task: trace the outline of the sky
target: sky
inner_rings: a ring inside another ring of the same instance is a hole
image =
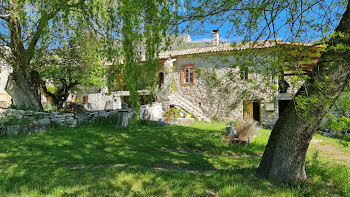
[[[303,24],[303,26],[299,25],[295,25],[302,28],[304,31],[300,37],[296,39],[294,32],[292,34],[288,26],[284,25],[287,19],[290,14],[286,12],[281,12],[276,19],[275,24],[276,29],[280,29],[277,32],[278,34],[276,38],[282,39],[284,41],[305,42],[309,42],[317,40],[328,35],[333,32],[335,28],[339,22],[341,16],[345,10],[345,6],[339,4],[340,1],[334,0],[327,0],[322,2],[323,6],[319,5],[314,6],[311,12],[304,12],[305,18],[309,21],[311,21],[310,26]],[[220,39],[229,42],[239,42],[243,40],[243,37],[239,36],[238,34],[232,33],[231,28],[232,30],[233,25],[227,22],[222,25],[206,23],[197,27],[197,26],[192,28],[197,32],[195,33],[189,33],[192,40],[197,41],[211,41],[212,37],[212,30],[219,30],[220,34]],[[265,39],[272,39],[267,37],[262,37],[258,40]],[[324,30],[329,28],[328,33]],[[312,3],[314,1],[304,1]],[[261,23],[258,25],[266,25],[262,23]],[[219,19],[218,23],[222,22]],[[214,20],[218,19],[214,17]],[[188,24],[184,24],[185,27]]]

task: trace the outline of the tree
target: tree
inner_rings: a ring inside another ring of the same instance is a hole
[[[279,119],[273,129],[262,159],[258,169],[258,174],[269,179],[273,182],[282,183],[288,183],[295,180],[307,180],[305,169],[305,158],[309,144],[320,123],[337,99],[340,94],[349,82],[350,78],[350,59],[348,55],[350,43],[350,26],[348,25],[350,21],[350,3],[336,30],[338,32],[342,32],[345,36],[337,36],[329,41],[329,49],[323,53],[316,67],[312,72],[310,77],[298,92],[296,96],[295,102],[290,102],[282,112]]]
[[[86,22],[92,26],[98,26],[91,21],[99,20],[101,25],[106,18],[106,12],[110,11],[108,7],[114,1],[102,0],[104,1],[82,0],[6,0],[1,2],[0,7],[0,27],[1,31],[0,36],[0,57],[6,60],[8,64],[12,66],[13,70],[9,77],[6,90],[13,98],[17,106],[29,107],[38,109],[42,109],[41,100],[39,93],[39,88],[41,84],[41,80],[32,64],[34,56],[43,48],[50,50],[60,45],[64,39],[71,36],[72,30],[79,27],[86,28],[86,26],[80,26],[81,22]],[[63,24],[67,24],[67,28],[62,29],[58,28]]]
[[[67,45],[53,50],[49,53],[45,52],[37,53],[41,55],[35,58],[33,65],[38,72],[39,77],[41,80],[40,86],[45,94],[51,97],[54,105],[59,109],[61,109],[64,103],[73,89],[79,90],[79,87],[89,87],[96,86],[98,87],[104,85],[105,64],[101,60],[101,56],[99,52],[100,44],[99,46],[99,41],[94,34],[90,35],[87,33],[79,32],[78,38],[72,37]],[[53,85],[53,89],[48,87],[48,84]]]
[[[0,57],[6,60],[13,68],[5,90],[11,95],[18,107],[22,106],[42,109],[41,101],[38,88],[43,84],[40,76],[33,65],[33,58],[41,51],[45,50],[51,53],[54,48],[62,47],[66,44],[65,40],[73,35],[88,30],[92,30],[97,34],[100,41],[104,43],[102,53],[105,60],[111,62],[115,65],[120,64],[119,60],[123,59],[125,67],[125,81],[134,96],[136,93],[136,84],[139,84],[139,71],[143,69],[147,72],[145,76],[153,76],[158,67],[156,58],[160,50],[160,43],[165,36],[170,24],[175,20],[178,7],[177,0],[150,0],[136,1],[124,0],[120,1],[110,0],[9,0],[0,2],[0,26],[1,30],[0,37]],[[147,83],[153,86],[155,80],[150,77]]]
[[[115,74],[108,79],[111,87],[116,88],[114,82],[123,78],[123,83],[127,88],[126,90],[130,91],[130,100],[133,107],[139,108],[139,96],[137,92],[141,84],[147,86],[150,92],[151,98],[157,85],[156,73],[159,71],[160,67],[158,56],[160,51],[165,50],[169,44],[168,32],[170,32],[177,20],[177,11],[179,7],[176,0],[144,0],[140,1],[126,0],[118,1],[118,9],[111,17],[115,19],[109,28],[113,35],[120,39],[115,41],[122,47],[110,50],[114,52],[108,54],[107,59],[111,62],[113,62],[112,69],[115,73],[120,71],[122,76]]]
[[[338,1],[257,1],[241,1],[229,0],[223,1],[207,0],[202,3],[194,4],[191,1],[188,5],[190,11],[184,16],[184,21],[205,23],[208,19],[219,26],[227,22],[232,24],[235,34],[240,35],[246,40],[254,40],[271,38],[276,39],[281,29],[290,34],[289,41],[302,41],[305,37],[307,42],[320,36],[326,37],[330,32],[334,31],[329,40],[322,40],[325,49],[315,68],[297,93],[294,102],[290,102],[284,109],[280,109],[280,117],[273,129],[262,159],[258,169],[257,173],[275,183],[289,183],[295,180],[306,180],[305,163],[305,156],[312,137],[320,123],[350,79],[350,59],[348,55],[350,50],[350,6],[348,2]],[[309,36],[310,29],[315,35]],[[329,10],[340,8],[334,12]],[[283,76],[283,71],[279,74]]]

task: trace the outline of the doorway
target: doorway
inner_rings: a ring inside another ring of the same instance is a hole
[[[162,72],[160,72],[158,78],[159,78],[158,85],[158,86],[160,90],[164,82],[164,73]]]
[[[257,122],[261,122],[261,113],[260,108],[261,110],[260,106],[260,102],[256,101],[254,101],[253,104],[253,119],[257,121]]]
[[[244,102],[243,100],[243,119],[253,119],[257,121],[257,122],[261,122],[261,111],[260,102],[258,101],[245,100]]]

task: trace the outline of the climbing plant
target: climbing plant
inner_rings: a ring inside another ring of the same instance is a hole
[[[274,0],[270,1],[226,0],[222,1],[216,0],[206,0],[204,1],[186,1],[187,13],[183,15],[182,20],[187,21],[192,30],[201,29],[192,27],[196,24],[202,26],[206,24],[214,25],[216,29],[228,24],[232,30],[230,34],[235,36],[235,39],[244,42],[271,39],[277,42],[280,35],[284,35],[284,42],[289,42],[280,47],[274,47],[278,50],[272,54],[278,57],[276,67],[278,74],[280,91],[286,89],[282,86],[286,72],[292,70],[303,82],[293,101],[280,110],[279,119],[273,129],[257,173],[275,183],[289,183],[296,180],[306,181],[305,158],[310,141],[318,126],[345,87],[349,84],[350,76],[349,58],[350,34],[349,24],[350,18],[350,5],[348,1],[337,0],[329,1],[284,1]],[[322,46],[315,52],[321,54],[317,63],[312,63],[308,50],[317,45]],[[299,66],[302,61],[313,64],[314,68],[312,72],[304,73]],[[252,54],[257,46],[253,44],[249,47],[254,49],[246,51]],[[253,61],[252,68],[261,65],[258,61]],[[301,42],[309,42],[317,40],[310,44],[295,44]],[[247,70],[251,72],[255,69]]]

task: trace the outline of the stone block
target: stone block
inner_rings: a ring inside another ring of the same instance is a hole
[[[19,125],[11,125],[13,126],[9,126],[8,125],[6,134],[11,136],[16,135],[18,135],[21,130],[21,126]]]
[[[13,116],[13,112],[16,110],[13,109],[8,109],[4,112],[5,116]]]
[[[86,121],[87,123],[87,120],[81,119],[76,119],[77,121],[77,125],[80,125],[85,123]]]
[[[15,112],[14,110],[14,114],[16,114],[25,115],[25,111],[23,110],[16,110]]]
[[[68,117],[74,117],[74,114],[72,113],[65,113],[61,116]]]
[[[65,120],[66,124],[70,125],[71,123],[72,125],[75,119],[71,117],[70,117],[66,119]]]
[[[39,120],[38,119],[39,125],[50,125],[51,124],[51,120],[48,118],[44,118]]]
[[[127,111],[119,111],[118,116],[117,128],[121,128],[129,126],[128,125],[129,116],[129,112]]]
[[[84,120],[82,121],[88,120],[89,116],[85,114],[75,114],[75,118],[79,120]]]
[[[109,113],[105,112],[99,112],[99,117],[106,118],[109,116]]]
[[[34,112],[32,111],[25,111],[25,115],[28,116],[33,116]]]
[[[274,103],[266,103],[265,106],[265,110],[268,111],[275,111],[275,107]]]
[[[20,114],[16,114],[14,117],[17,119],[23,119],[24,115]]]
[[[70,127],[78,127],[78,120],[77,119],[73,119],[69,124]]]
[[[194,118],[178,118],[176,119],[178,124],[190,125],[194,124]]]

